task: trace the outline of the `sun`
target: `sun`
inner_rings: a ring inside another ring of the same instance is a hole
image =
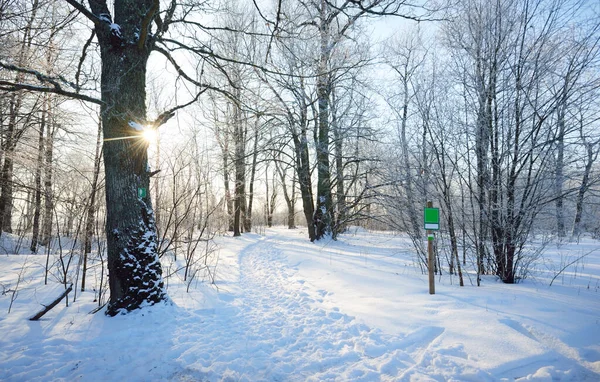
[[[151,144],[157,142],[158,138],[158,134],[156,129],[152,128],[145,128],[142,133],[142,137],[143,137],[145,141]]]

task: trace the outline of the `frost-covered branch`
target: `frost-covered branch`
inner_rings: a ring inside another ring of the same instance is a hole
[[[87,50],[91,44],[96,35],[95,30],[92,30],[92,34],[91,35],[84,45],[82,50],[82,54],[80,58],[75,76],[75,85],[77,90],[81,89],[80,88],[79,77],[80,79],[81,72],[85,59],[87,55]]]
[[[96,98],[87,96],[79,93],[67,91],[63,89],[59,89],[55,88],[32,85],[30,84],[14,83],[7,81],[0,80],[0,90],[7,91],[11,91],[26,90],[45,93],[52,93],[88,102],[91,102],[100,105],[104,103],[101,100]]]
[[[75,0],[64,0],[91,21],[95,24],[99,24],[101,21],[101,19],[93,13],[88,10],[84,5],[80,3]],[[100,3],[102,2],[94,1],[94,3]],[[104,6],[106,7],[106,5],[104,2]]]
[[[179,75],[189,82],[201,89],[203,93],[206,90],[212,90],[220,93],[231,100],[235,101],[234,97],[228,92],[214,86],[204,83],[198,81],[194,79],[187,74],[170,54],[168,51],[159,47],[154,47],[154,50],[163,55],[175,69]]]
[[[151,125],[155,128],[157,128],[165,123],[174,116],[176,111],[180,109],[184,108],[196,102],[199,98],[208,88],[205,88],[198,92],[194,98],[190,101],[184,104],[178,105],[160,114],[155,121],[151,122]]]
[[[14,65],[5,63],[0,61],[0,67],[7,70],[33,76],[43,85],[38,85],[2,80],[0,80],[0,90],[10,91],[27,90],[40,92],[57,94],[97,104],[101,104],[103,103],[100,99],[82,94],[78,92],[79,88],[77,85],[72,83],[61,76],[53,77],[42,73],[38,71],[19,67]],[[65,90],[61,84],[63,84],[76,90],[74,91]],[[51,86],[45,86],[45,84],[49,84]]]

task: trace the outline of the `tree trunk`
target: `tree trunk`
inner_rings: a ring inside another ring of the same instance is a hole
[[[346,195],[344,176],[344,169],[343,146],[344,137],[340,127],[336,109],[334,92],[332,90],[332,97],[333,101],[332,106],[332,125],[334,137],[334,143],[335,165],[336,171],[335,175],[336,187],[336,209],[337,211],[335,224],[334,235],[335,237],[339,233],[343,233],[346,229],[347,210]]]
[[[154,200],[155,222],[157,229],[157,236],[160,237],[160,229],[162,228],[161,223],[161,218],[160,211],[163,206],[161,202],[161,180],[159,176],[154,179],[154,194],[155,192]],[[154,171],[160,171],[160,139],[156,139],[155,167]]]
[[[100,164],[102,152],[101,148],[102,146],[102,124],[99,122],[94,163],[94,169],[89,200],[87,207],[87,212],[85,225],[83,263],[82,270],[81,291],[85,291],[85,284],[87,269],[87,260],[92,248],[92,244],[96,214],[96,197],[97,193],[100,168]]]
[[[273,217],[275,210],[275,206],[277,197],[276,182],[274,175],[271,180],[272,182],[272,191],[270,197],[268,190],[268,181],[269,183],[268,176],[265,181],[267,185],[267,211],[267,226],[272,228],[273,224]]]
[[[54,202],[52,178],[53,174],[53,150],[54,144],[53,140],[56,132],[56,128],[53,117],[52,98],[50,96],[48,110],[46,128],[45,155],[44,188],[44,216],[42,228],[42,236],[41,245],[47,246],[50,242],[52,231],[52,218],[54,211]]]
[[[581,232],[581,224],[583,209],[583,203],[585,194],[589,186],[589,180],[592,167],[595,160],[599,152],[594,153],[594,144],[585,141],[582,133],[581,135],[585,146],[587,155],[586,158],[586,163],[581,184],[580,184],[576,198],[576,211],[571,236],[572,240],[578,239]],[[598,145],[600,142],[596,142],[595,145]]]
[[[277,159],[273,162],[275,163],[276,171],[279,176],[280,182],[283,192],[284,199],[288,210],[287,219],[288,229],[292,229],[296,228],[295,225],[295,177],[293,177],[292,182],[292,186],[289,192],[286,183],[286,175],[285,170],[281,169],[281,165]]]
[[[564,141],[565,131],[564,110],[567,105],[560,105],[558,112],[558,128],[557,145],[556,150],[557,150],[554,185],[556,197],[555,203],[557,228],[557,236],[563,239],[566,235],[564,212],[564,198],[563,194],[564,174],[564,148],[565,144]]]
[[[410,100],[408,83],[409,85],[408,67],[405,65],[403,72],[402,78],[404,95],[403,99],[400,137],[402,146],[401,149],[404,165],[403,170],[407,200],[406,210],[410,221],[411,235],[415,235],[415,242],[422,243],[422,228],[414,206],[422,205],[422,203],[416,201],[413,184],[415,182],[413,178],[413,172],[409,154],[410,149],[407,137],[407,129],[409,98]],[[424,162],[421,166],[425,166]]]
[[[149,144],[138,135],[139,125],[146,123],[146,65],[150,51],[149,42],[143,45],[138,44],[139,28],[143,18],[151,11],[154,1],[146,0],[141,1],[123,0],[114,3],[114,24],[107,20],[109,27],[96,29],[100,46],[102,66],[101,80],[102,100],[103,152],[105,171],[107,218],[106,225],[110,297],[106,313],[112,316],[139,308],[146,304],[153,304],[168,299],[162,280],[162,271],[157,251],[157,235],[149,188],[149,179],[147,149]],[[104,19],[109,18],[111,13],[103,2],[89,1],[92,12]]]
[[[223,171],[223,175],[225,194],[225,200],[227,216],[228,224],[228,231],[233,232],[234,230],[234,202],[232,196],[231,198],[230,184],[228,148],[227,142],[226,141],[222,147]],[[227,136],[224,140],[227,141]]]
[[[30,247],[31,253],[37,253],[37,249],[39,238],[40,229],[41,201],[42,190],[41,189],[41,178],[43,165],[44,141],[44,133],[46,121],[46,110],[44,106],[42,112],[41,121],[38,134],[38,154],[37,161],[34,184],[35,189],[34,202],[34,211],[32,233],[32,238]]]
[[[332,233],[332,224],[333,220],[331,182],[329,154],[329,99],[331,87],[330,78],[328,71],[330,51],[330,27],[327,16],[327,10],[328,6],[326,0],[321,0],[320,11],[319,29],[320,37],[320,49],[316,89],[317,93],[318,121],[318,131],[316,135],[317,187],[317,195],[316,206],[314,215],[315,235],[316,241]]]
[[[12,227],[11,223],[12,219],[13,197],[13,172],[14,164],[13,159],[15,142],[8,141],[5,146],[4,161],[0,174],[0,183],[1,187],[0,192],[0,231],[3,232],[12,233]],[[9,123],[7,131],[7,135],[10,136],[14,130],[13,124]]]
[[[304,214],[307,226],[310,241],[317,240],[315,228],[315,225],[313,221],[314,211],[314,204],[312,190],[311,174],[310,171],[308,145],[305,128],[304,127],[300,137],[294,134],[293,137],[296,153],[296,170],[298,174],[298,180],[300,188]]]
[[[246,214],[246,200],[245,196],[246,178],[246,133],[247,131],[245,121],[242,120],[242,111],[237,103],[232,103],[233,111],[233,123],[235,147],[234,165],[235,171],[234,206],[234,236],[240,236],[244,228],[244,222]],[[241,97],[241,90],[238,88],[234,90],[235,98],[239,100]],[[240,81],[233,80],[237,83]],[[237,75],[237,72],[232,75]]]
[[[295,220],[295,215],[296,193],[296,179],[295,174],[292,176],[291,195],[289,195],[289,200],[285,200],[288,207],[288,216],[287,220],[288,224],[288,229],[296,229]]]
[[[258,117],[256,121],[254,133],[254,138],[252,158],[252,163],[249,184],[248,206],[244,224],[246,232],[250,232],[252,227],[252,212],[254,196],[254,183],[255,179],[258,156],[258,140],[259,136],[258,125]]]

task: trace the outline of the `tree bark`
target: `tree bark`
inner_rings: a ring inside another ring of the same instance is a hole
[[[234,236],[240,236],[244,228],[244,221],[246,213],[246,200],[245,196],[246,168],[245,154],[246,134],[246,130],[244,122],[242,120],[241,111],[238,105],[233,105],[234,111],[234,116],[233,120],[234,128],[235,152],[234,165],[235,169],[234,210]],[[239,100],[239,91],[237,97]]]
[[[228,138],[226,135],[222,143],[219,138],[219,143],[221,148],[223,165],[223,176],[225,195],[225,204],[227,216],[227,223],[228,231],[233,232],[234,230],[234,202],[231,196],[230,185],[229,160]]]
[[[293,134],[293,139],[296,152],[296,170],[298,174],[298,180],[300,188],[304,214],[307,225],[309,237],[311,242],[317,239],[316,235],[315,226],[313,219],[315,209],[312,190],[312,185],[309,161],[309,153],[305,127],[304,126],[300,136]]]
[[[98,189],[98,182],[100,170],[100,164],[102,153],[101,146],[102,148],[102,124],[99,122],[94,163],[94,169],[89,200],[88,202],[85,226],[84,239],[84,248],[82,270],[81,291],[85,291],[85,285],[87,269],[87,260],[92,248],[92,244],[94,229],[94,224],[96,216],[96,197]]]
[[[347,213],[346,192],[344,174],[344,160],[343,156],[344,140],[344,135],[339,125],[339,121],[337,113],[337,108],[335,94],[332,88],[332,105],[331,109],[332,119],[332,126],[334,138],[335,177],[336,193],[336,218],[333,231],[334,237],[346,230],[347,220]]]
[[[110,18],[110,12],[105,2],[89,0],[92,13],[101,19],[96,26],[101,55],[102,69],[101,73],[103,144],[103,155],[105,167],[107,220],[106,226],[110,298],[106,313],[112,316],[139,308],[146,304],[154,304],[168,299],[162,280],[162,271],[157,252],[157,235],[149,188],[149,177],[147,152],[148,144],[138,133],[139,125],[146,123],[146,67],[152,43],[150,38],[142,45],[138,40],[141,26],[145,18],[152,15],[154,0],[123,0],[114,2],[114,24]]]
[[[31,253],[37,253],[37,249],[39,238],[40,229],[41,201],[42,192],[41,187],[41,179],[43,166],[44,140],[44,133],[46,121],[46,112],[45,107],[42,110],[41,122],[39,127],[38,136],[38,154],[37,161],[34,184],[35,189],[34,192],[34,211],[32,231],[32,238],[30,247]]]
[[[245,219],[244,224],[246,232],[250,232],[252,227],[252,214],[254,195],[254,184],[256,173],[257,164],[258,158],[258,141],[259,137],[258,122],[258,116],[255,122],[254,135],[253,149],[252,156],[252,163],[251,167],[249,184],[248,201],[248,205]]]
[[[567,77],[557,112],[557,121],[558,133],[556,139],[556,161],[554,185],[556,197],[555,205],[556,211],[557,234],[559,238],[564,238],[566,235],[566,229],[564,211],[564,197],[563,193],[564,175],[564,161],[565,139],[565,116],[567,107],[568,81],[568,74]]]
[[[275,158],[274,162],[277,174],[278,174],[283,193],[284,198],[288,210],[287,219],[288,229],[292,229],[296,228],[295,225],[295,177],[292,178],[292,185],[290,190],[288,192],[288,187],[286,184],[286,174],[285,170],[281,169],[281,163]]]
[[[330,161],[329,158],[329,101],[331,86],[328,70],[330,54],[330,28],[329,19],[327,13],[328,5],[326,0],[321,0],[320,5],[319,27],[320,49],[316,89],[317,87],[318,127],[318,131],[316,135],[317,187],[316,207],[314,213],[315,239],[318,240],[327,235],[332,235],[333,209],[331,186]]]
[[[581,133],[581,137],[586,150],[586,162],[582,179],[582,181],[579,187],[576,198],[576,211],[571,236],[571,240],[578,239],[581,232],[581,223],[583,212],[583,207],[584,197],[589,186],[592,167],[598,155],[598,151],[594,152],[594,146],[597,146],[600,142],[591,143],[586,141],[582,131]]]
[[[53,178],[53,159],[54,137],[56,132],[56,128],[53,116],[52,97],[51,95],[48,102],[48,109],[46,127],[46,138],[44,150],[44,165],[45,169],[44,174],[44,216],[42,228],[42,239],[40,244],[46,246],[50,243],[52,232],[52,218],[54,213]]]

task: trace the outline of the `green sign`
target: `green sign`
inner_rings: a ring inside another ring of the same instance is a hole
[[[147,196],[147,192],[146,188],[138,188],[138,198],[145,198]]]
[[[424,211],[424,228],[427,230],[439,230],[439,208],[425,208]]]

